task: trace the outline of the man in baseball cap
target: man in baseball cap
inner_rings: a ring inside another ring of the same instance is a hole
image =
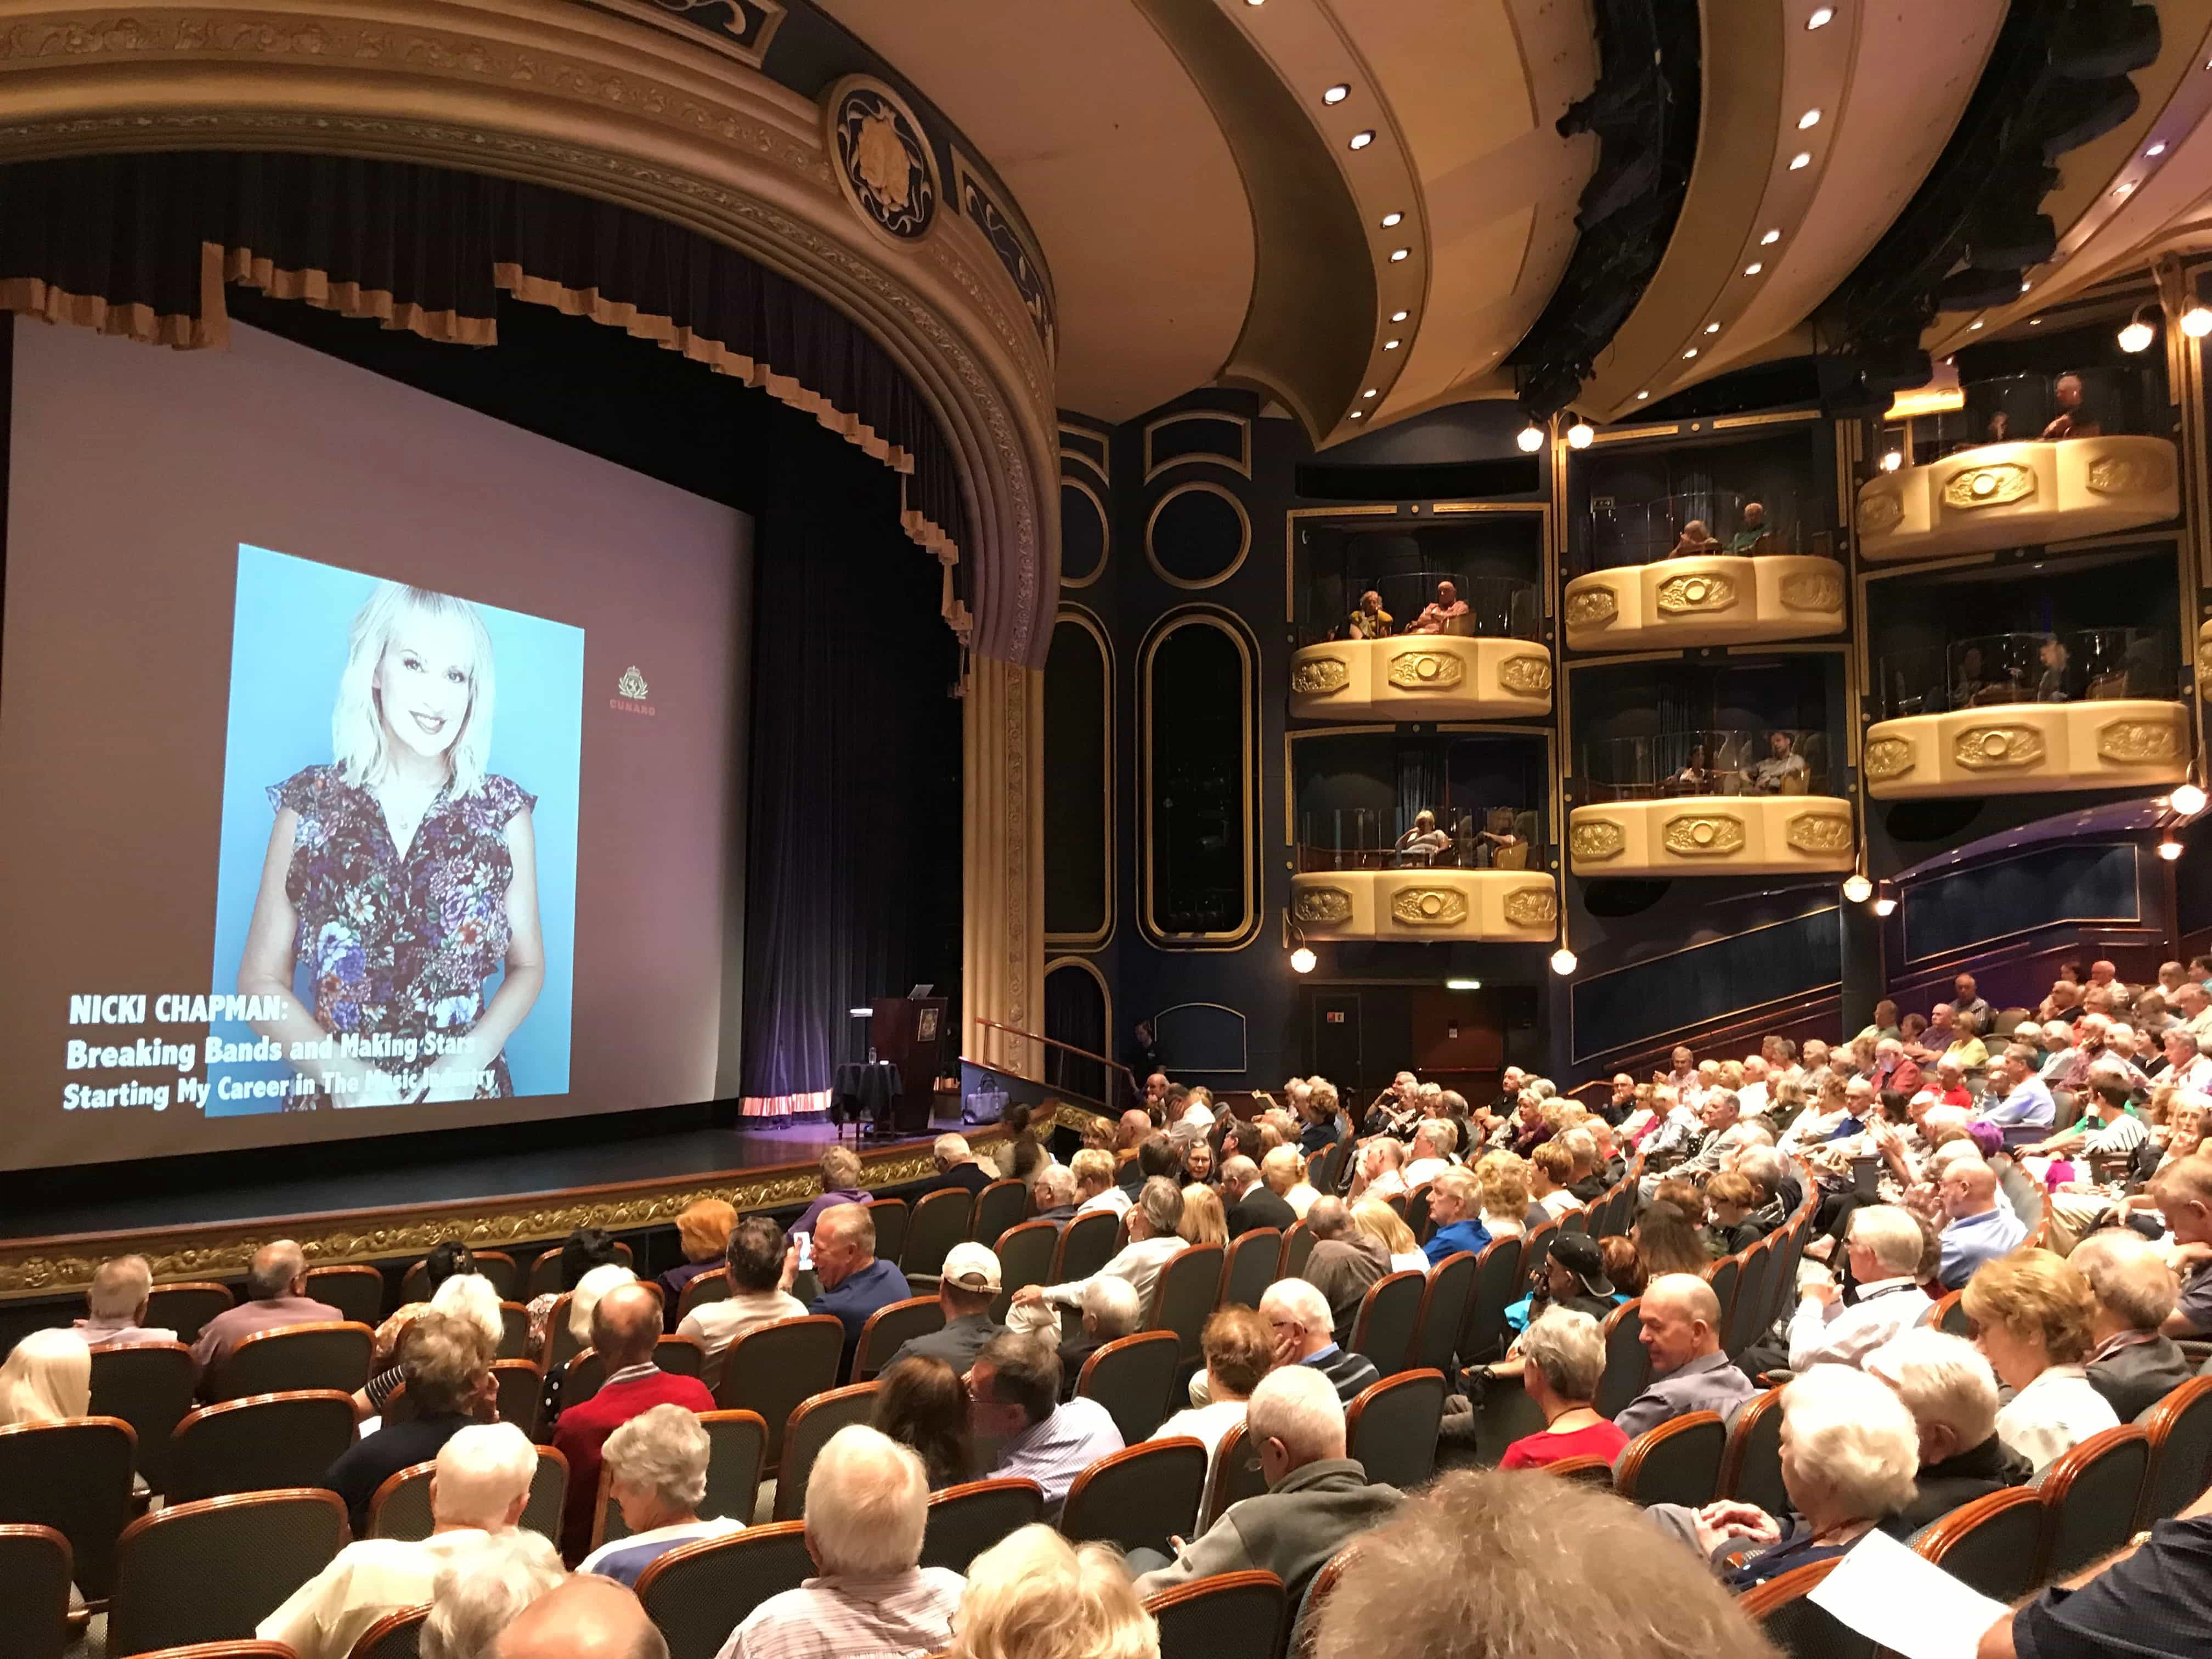
[[[906,1358],[933,1358],[950,1364],[956,1373],[964,1376],[981,1351],[1007,1328],[992,1317],[992,1309],[1001,1291],[1001,1267],[994,1251],[981,1244],[969,1242],[956,1244],[945,1254],[938,1293],[945,1322],[939,1330],[908,1340],[893,1354],[885,1370]]]
[[[1547,1263],[1549,1296],[1553,1304],[1589,1313],[1601,1321],[1613,1311],[1615,1290],[1605,1271],[1600,1242],[1583,1234],[1562,1232],[1554,1237]]]

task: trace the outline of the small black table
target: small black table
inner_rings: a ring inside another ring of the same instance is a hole
[[[904,1088],[899,1068],[891,1063],[880,1061],[870,1063],[851,1062],[838,1065],[835,1070],[830,1109],[833,1124],[840,1128],[848,1121],[858,1127],[865,1122],[874,1134],[887,1135],[893,1133],[895,1111]]]

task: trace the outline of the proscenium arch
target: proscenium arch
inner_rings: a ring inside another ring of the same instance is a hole
[[[817,107],[672,21],[665,26],[582,5],[525,0],[348,0],[235,11],[175,0],[152,0],[125,15],[32,0],[0,0],[0,163],[105,152],[200,149],[302,151],[412,161],[527,180],[634,208],[710,236],[824,296],[882,343],[939,421],[960,471],[968,524],[973,647],[981,656],[1041,668],[1048,648],[1058,588],[1057,423],[1051,364],[1009,278],[977,227],[948,207],[927,238],[890,247],[840,196]]]

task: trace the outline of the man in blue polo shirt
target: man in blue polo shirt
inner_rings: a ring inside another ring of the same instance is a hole
[[[809,1315],[830,1315],[839,1319],[845,1329],[843,1366],[848,1371],[867,1317],[879,1309],[910,1297],[908,1282],[896,1265],[875,1258],[875,1227],[868,1208],[858,1204],[841,1204],[823,1211],[816,1219],[812,1239],[812,1266],[823,1291],[807,1305]],[[788,1293],[798,1272],[798,1248],[795,1243],[785,1262],[780,1289]]]
[[[1480,1219],[1480,1184],[1468,1170],[1453,1168],[1436,1176],[1429,1188],[1429,1214],[1437,1229],[1422,1249],[1432,1267],[1453,1255],[1463,1251],[1479,1255],[1492,1240]]]

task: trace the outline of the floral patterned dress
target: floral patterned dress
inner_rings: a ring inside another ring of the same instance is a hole
[[[298,915],[296,957],[310,968],[316,1022],[334,1036],[422,1040],[430,1031],[459,1034],[472,1029],[484,1009],[483,981],[503,966],[510,941],[507,901],[514,870],[504,829],[517,813],[533,808],[536,798],[504,776],[487,774],[479,790],[458,798],[442,790],[426,812],[404,858],[396,848],[382,810],[371,793],[343,781],[335,766],[309,766],[268,791],[272,810],[291,808],[299,818],[285,888]],[[514,1087],[504,1053],[489,1063],[490,1087],[479,1087],[478,1097],[511,1097]],[[320,1103],[322,1096],[308,1096],[290,1103],[301,1108]],[[383,1069],[409,1069],[395,1059]]]

